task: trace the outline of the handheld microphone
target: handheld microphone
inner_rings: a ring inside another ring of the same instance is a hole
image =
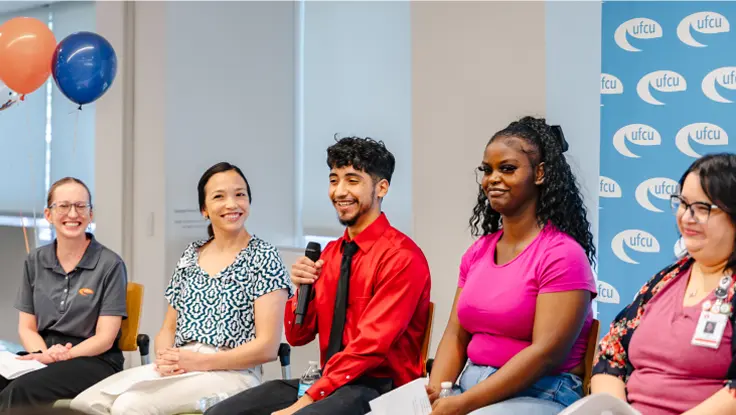
[[[296,311],[295,310],[296,317],[295,324],[301,325],[306,314],[308,305],[312,292],[312,284],[302,284],[299,288],[299,290]],[[305,251],[305,256],[314,262],[319,260],[321,253],[321,245],[316,242],[309,242]]]

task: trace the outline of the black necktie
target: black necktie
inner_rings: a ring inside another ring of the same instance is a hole
[[[342,342],[345,323],[349,289],[349,282],[351,270],[351,264],[353,255],[357,252],[359,246],[354,242],[343,242],[343,252],[340,269],[340,275],[335,300],[335,308],[325,362],[329,361],[333,355],[342,350],[343,346]]]

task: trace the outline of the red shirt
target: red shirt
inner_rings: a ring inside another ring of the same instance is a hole
[[[325,398],[341,387],[363,376],[378,378],[391,378],[396,388],[421,376],[423,363],[420,359],[421,347],[428,318],[430,291],[430,274],[427,261],[419,247],[408,237],[392,227],[383,213],[375,221],[353,239],[359,249],[352,258],[347,310],[343,339],[344,349],[333,356],[328,363],[324,361],[329,341],[342,256],[342,242],[349,239],[347,232],[339,239],[328,244],[321,255],[324,265],[313,289],[314,295],[301,326],[294,325],[297,296],[291,298],[285,313],[285,334],[290,345],[299,346],[311,342],[318,333],[323,376],[305,392],[315,401]]]

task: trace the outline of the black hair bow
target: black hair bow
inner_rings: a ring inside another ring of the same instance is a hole
[[[550,129],[552,134],[558,141],[561,147],[563,153],[567,151],[569,147],[568,143],[566,140],[563,132],[561,126],[557,125],[552,125],[554,126],[550,126]]]

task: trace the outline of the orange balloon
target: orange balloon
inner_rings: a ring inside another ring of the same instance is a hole
[[[0,26],[0,79],[12,90],[21,94],[27,94],[33,92],[44,84],[50,75],[52,57],[57,44],[55,37],[46,24],[37,19],[24,17],[17,17],[6,22]]]

